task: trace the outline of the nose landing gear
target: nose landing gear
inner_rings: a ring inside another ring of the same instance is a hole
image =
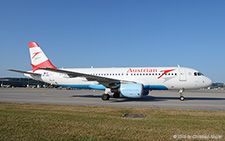
[[[179,91],[180,95],[180,100],[183,101],[185,100],[185,97],[183,95],[184,89],[180,89]]]
[[[184,99],[184,96],[180,96],[180,100],[183,101],[184,101],[185,97]]]

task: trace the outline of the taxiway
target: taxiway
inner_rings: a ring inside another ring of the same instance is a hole
[[[133,107],[144,108],[156,108],[177,109],[181,109],[204,110],[216,110],[225,111],[225,91],[215,90],[200,90],[184,91],[185,101],[179,101],[179,93],[176,91],[151,91],[149,95],[144,97],[140,99],[118,98],[112,98],[108,101],[101,100],[101,95],[104,91],[90,90],[67,90],[45,89],[39,89],[13,88],[15,89],[2,88],[0,91],[0,102],[23,103],[48,104],[74,105],[99,106]]]

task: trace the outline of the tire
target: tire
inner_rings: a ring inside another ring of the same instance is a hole
[[[185,98],[182,96],[180,96],[180,100],[183,101],[184,101]]]
[[[110,99],[110,95],[108,94],[103,94],[101,98],[103,99],[101,100],[105,100],[103,101],[108,100]]]

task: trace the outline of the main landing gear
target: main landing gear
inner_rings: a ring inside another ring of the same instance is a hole
[[[105,102],[105,100],[109,100],[110,99],[110,95],[108,94],[112,94],[111,89],[110,88],[106,88],[105,91],[104,95],[103,93],[101,97],[103,101],[104,100]],[[120,93],[118,92],[114,92],[113,97],[115,98],[119,98],[120,97]]]
[[[101,100],[109,100],[110,99],[110,95],[108,94],[103,94],[101,98],[103,99]]]
[[[108,94],[103,94],[101,98],[103,99],[101,100],[105,100],[103,101],[108,100],[110,99],[110,95]],[[113,96],[115,98],[120,98],[120,93],[114,93]]]
[[[117,92],[113,94],[113,97],[116,98],[120,98],[120,93]]]
[[[179,91],[180,95],[180,100],[182,101],[186,100],[185,99],[183,95],[184,89],[180,89]]]
[[[101,96],[102,100],[105,100],[103,101],[108,100],[110,99],[110,97],[109,93],[111,93],[111,89],[107,88],[106,87],[105,92],[106,93],[102,94],[102,98]]]

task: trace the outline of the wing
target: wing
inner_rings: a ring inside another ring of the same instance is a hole
[[[36,75],[40,75],[42,74],[30,72],[23,71],[17,70],[9,69],[6,71],[11,71],[25,74]]]
[[[97,81],[101,84],[108,88],[110,88],[116,86],[121,83],[133,83],[135,82],[121,80],[117,79],[115,79],[99,76],[92,75],[76,72],[71,71],[67,70],[60,69],[48,68],[38,68],[40,69],[49,71],[53,71],[54,72],[67,74],[70,78],[75,77],[84,77],[89,81]]]

